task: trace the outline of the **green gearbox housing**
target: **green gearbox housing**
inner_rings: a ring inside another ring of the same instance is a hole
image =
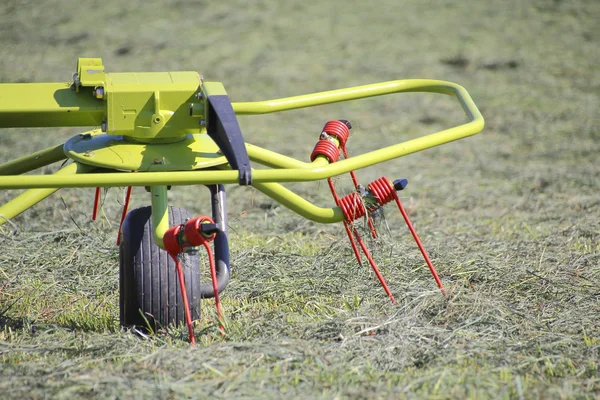
[[[243,139],[235,114],[222,84],[218,82],[204,82],[197,72],[106,73],[101,58],[80,58],[71,88],[79,96],[90,95],[103,110],[101,128],[73,138],[65,144],[65,151],[69,157],[87,165],[122,170],[151,171],[187,170],[202,169],[228,163],[240,172],[240,184],[249,184],[251,180],[250,166]]]
[[[142,141],[162,141],[179,140],[187,134],[200,133],[200,121],[204,116],[204,103],[200,100],[205,98],[202,88],[202,80],[197,72],[153,72],[131,73],[106,73],[100,58],[79,58],[74,83],[77,92],[83,92],[87,88],[93,89],[92,94],[100,101],[106,101],[106,119],[105,132],[110,135],[123,135],[130,139]]]

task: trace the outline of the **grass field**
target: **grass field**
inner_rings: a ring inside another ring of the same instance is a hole
[[[477,136],[357,172],[365,184],[383,175],[410,179],[401,197],[450,294],[446,299],[439,293],[399,214],[390,207],[385,210],[390,232],[370,244],[399,305],[392,306],[369,269],[356,264],[341,225],[318,225],[302,219],[250,188],[228,187],[233,277],[223,297],[228,336],[220,337],[211,301],[206,303],[195,330],[201,344],[190,348],[183,327],[147,337],[119,328],[117,224],[125,190],[114,188],[106,193],[101,220],[90,222],[93,190],[63,190],[0,229],[0,398],[353,398],[600,398],[600,37],[600,2],[595,0],[467,1],[191,1],[116,1],[3,0],[0,4],[0,82],[67,81],[74,71],[77,57],[102,57],[109,71],[197,70],[208,80],[222,81],[233,101],[260,100],[396,79],[429,78],[453,81],[466,87],[486,118],[486,129]],[[436,95],[404,94],[261,117],[240,118],[247,141],[306,161],[325,121],[346,117],[354,126],[348,148],[353,155],[447,128],[465,120],[456,102]],[[0,131],[0,162],[67,140],[77,129],[11,129]],[[198,214],[209,209],[196,200],[208,192],[201,188],[177,188],[170,193],[171,202]],[[289,185],[318,205],[333,206],[325,184]],[[134,190],[133,206],[147,205],[149,196],[142,190]],[[340,187],[350,190],[349,179],[338,179]],[[2,204],[17,193],[1,192]]]

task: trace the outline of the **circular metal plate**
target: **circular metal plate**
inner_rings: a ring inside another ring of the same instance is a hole
[[[65,154],[70,158],[80,163],[110,169],[129,171],[183,171],[201,169],[226,164],[227,160],[222,154],[218,153],[219,149],[212,139],[205,134],[187,135],[183,140],[172,143],[140,143],[124,140],[123,136],[116,136],[104,134],[99,130],[93,130],[70,138],[64,145]]]

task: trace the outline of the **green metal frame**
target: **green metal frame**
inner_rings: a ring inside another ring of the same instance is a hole
[[[71,139],[71,145],[52,147],[4,164],[0,166],[0,189],[31,189],[0,207],[0,224],[24,211],[60,188],[81,187],[144,186],[151,188],[155,241],[162,246],[162,236],[168,228],[167,186],[238,183],[238,171],[232,171],[214,144],[207,142],[203,125],[206,93],[226,93],[219,82],[205,82],[195,73],[105,73],[100,59],[80,59],[73,83],[0,84],[0,127],[53,126],[102,126],[111,140],[94,130]],[[253,170],[253,187],[307,219],[322,223],[340,222],[345,218],[339,207],[325,208],[318,207],[281,185],[282,182],[305,182],[325,179],[370,166],[476,134],[484,128],[484,119],[466,90],[457,84],[443,81],[418,79],[393,81],[265,101],[231,103],[236,115],[258,115],[391,94],[411,92],[427,92],[455,96],[467,117],[467,122],[451,128],[330,164],[322,155],[309,164],[251,144],[245,145],[250,160],[270,168]],[[189,148],[187,143],[209,149],[203,160],[188,160],[171,171],[168,164],[154,159],[156,154],[164,154],[173,160]],[[104,146],[118,146],[111,149],[131,152],[137,161],[136,168],[110,160],[100,152]],[[67,158],[76,161],[52,175],[19,175]],[[97,148],[81,145],[83,139],[105,140],[107,144]]]

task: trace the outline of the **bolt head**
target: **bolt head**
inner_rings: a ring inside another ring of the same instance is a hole
[[[103,99],[104,97],[104,88],[102,87],[98,87],[94,90],[93,95],[98,99]]]

